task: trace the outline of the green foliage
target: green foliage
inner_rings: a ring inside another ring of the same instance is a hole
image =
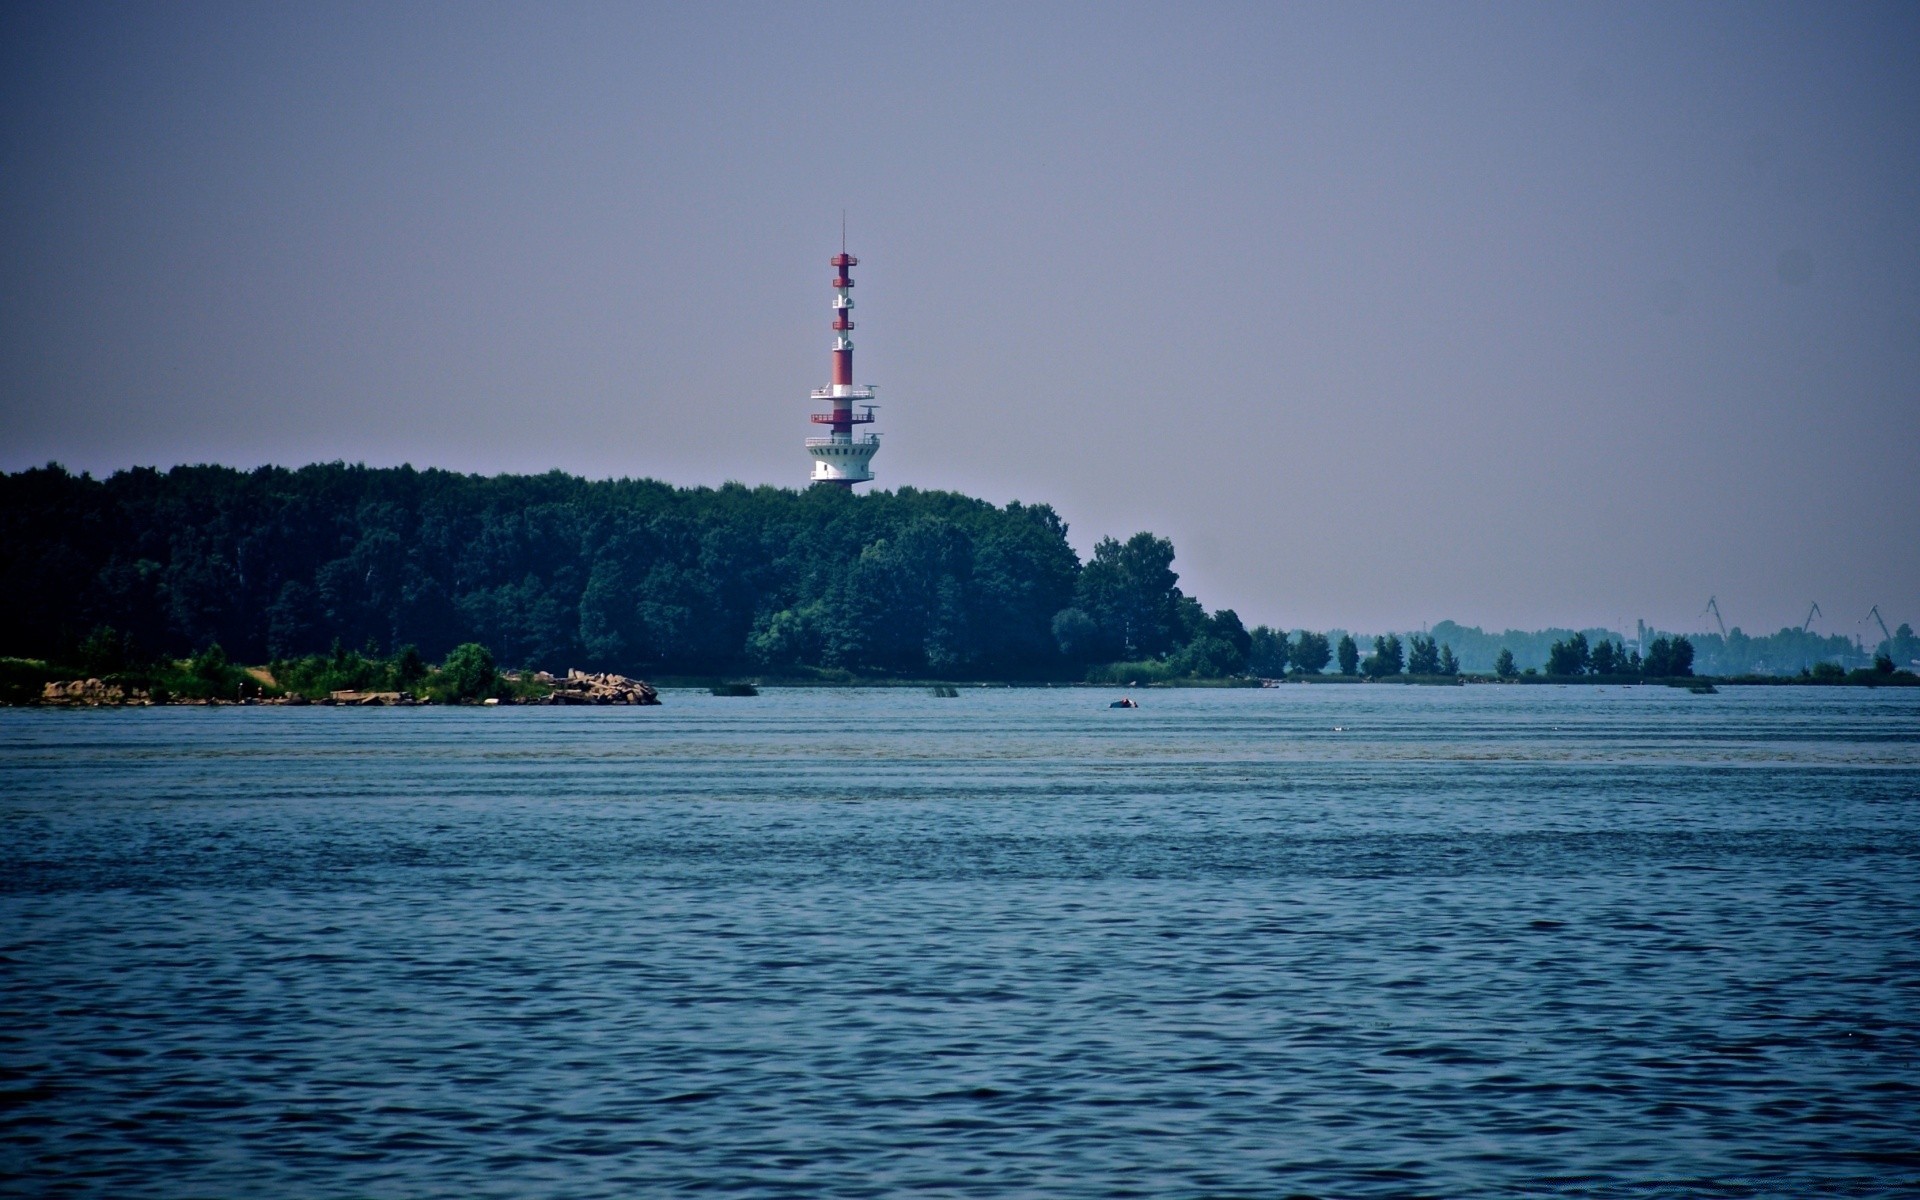
[[[224,682],[233,668],[223,648],[216,642],[190,660],[188,666],[189,674],[198,681],[216,685]]]
[[[1848,637],[1838,634],[1822,635],[1789,625],[1770,635],[1750,636],[1736,625],[1724,638],[1719,633],[1700,635],[1688,639],[1695,649],[1696,661],[1690,665],[1710,675],[1797,675],[1821,660],[1839,663],[1858,657],[1860,651]],[[1883,640],[1878,648],[1884,653],[1890,644]],[[1913,644],[1914,653],[1920,653],[1920,643]]]
[[[1331,651],[1328,638],[1323,635],[1300,629],[1297,633],[1290,658],[1296,671],[1310,675],[1321,673],[1331,660]]]
[[[1392,634],[1375,637],[1373,652],[1360,665],[1361,674],[1371,677],[1389,677],[1399,675],[1404,667],[1404,649],[1399,636]]]
[[[1284,676],[1287,671],[1291,648],[1285,634],[1274,630],[1264,625],[1259,625],[1249,634],[1248,669],[1254,675],[1265,678],[1278,678]]]
[[[1092,558],[1081,571],[1075,590],[1073,606],[1090,616],[1101,632],[1101,648],[1129,655],[1158,655],[1174,647],[1181,630],[1181,594],[1177,586],[1178,575],[1170,568],[1175,554],[1171,541],[1140,531],[1124,543],[1108,537],[1096,544]]]
[[[1695,651],[1690,640],[1684,637],[1672,638],[1662,636],[1654,638],[1649,644],[1642,666],[1642,675],[1651,678],[1689,677],[1693,675],[1692,663]]]
[[[1185,680],[1189,677],[1183,665],[1165,660],[1137,660],[1097,664],[1089,668],[1085,678],[1090,683],[1121,686],[1171,683]]]
[[[456,702],[472,702],[497,695],[500,681],[493,655],[487,647],[476,643],[466,643],[454,648],[448,655],[433,681],[432,690],[437,697]]]
[[[1116,662],[1091,666],[1086,677],[1089,682],[1119,684],[1140,683],[1145,684],[1224,680],[1239,675],[1245,667],[1246,658],[1232,642],[1205,632],[1188,642],[1173,653],[1160,658]]]
[[[1514,656],[1510,650],[1503,647],[1496,658],[1494,669],[1497,677],[1503,679],[1511,679],[1516,677],[1517,673]]]
[[[1459,662],[1450,645],[1442,645],[1438,666],[1438,673],[1443,676],[1450,677],[1458,676],[1460,669]]]
[[[1177,647],[1209,634],[1212,630],[1211,619],[1203,606],[1197,599],[1187,596],[1176,588],[1174,598],[1174,628],[1173,645]]]
[[[1430,635],[1440,642],[1453,646],[1464,672],[1497,674],[1498,653],[1504,649],[1514,657],[1516,671],[1527,666],[1542,666],[1546,663],[1551,643],[1555,640],[1568,640],[1576,633],[1582,633],[1591,645],[1603,639],[1615,639],[1619,636],[1616,632],[1595,628],[1580,630],[1557,628],[1530,631],[1522,630],[1487,631],[1475,626],[1466,626],[1450,620],[1443,620],[1431,626]]]
[[[71,679],[82,674],[78,670],[61,665],[49,664],[43,661],[14,658],[0,659],[0,703],[12,705],[32,703],[40,698],[45,682]]]
[[[186,661],[183,669],[162,673],[173,694],[187,698],[232,701],[263,692],[261,687],[244,669],[232,663],[217,641]]]
[[[276,684],[285,691],[318,700],[335,691],[404,692],[420,695],[430,690],[431,671],[417,649],[409,644],[390,657],[380,657],[372,646],[360,651],[348,651],[336,639],[328,654],[276,660],[268,667]]]
[[[1437,647],[1433,637],[1414,634],[1409,634],[1406,664],[1407,673],[1411,675],[1436,675],[1440,673],[1440,661]]]
[[[1359,655],[1357,644],[1350,634],[1342,634],[1338,643],[1338,662],[1340,675],[1353,676],[1358,673]]]
[[[1326,634],[1314,634],[1308,630],[1300,630],[1294,637],[1294,648],[1289,656],[1294,664],[1294,673],[1315,676],[1327,668],[1327,663],[1332,661],[1332,650],[1327,643]]]
[[[1903,669],[1920,664],[1920,638],[1916,636],[1910,624],[1902,622],[1894,631],[1891,639],[1883,639],[1875,648],[1876,658],[1884,657],[1890,661],[1896,670]]]
[[[1183,675],[1193,678],[1219,678],[1239,673],[1244,667],[1245,657],[1232,643],[1207,633],[1192,640],[1171,657],[1171,662]]]
[[[1230,669],[1219,674],[1236,673],[1245,670],[1252,647],[1252,638],[1235,611],[1221,608],[1206,618],[1203,636],[1214,638],[1231,648]]]
[[[834,626],[832,614],[824,602],[817,600],[763,615],[756,621],[747,643],[748,656],[754,662],[767,667],[790,667],[821,661]]]
[[[81,643],[76,654],[77,665],[87,677],[101,677],[125,672],[137,666],[143,665],[129,638],[109,625],[100,625],[95,627]]]
[[[1104,632],[1088,613],[1076,607],[1069,607],[1054,615],[1051,626],[1057,649],[1063,658],[1075,662],[1083,662],[1106,656],[1106,652],[1120,648],[1110,643]]]
[[[1088,669],[1085,678],[1088,683],[1118,686],[1176,685],[1182,686],[1257,686],[1257,682],[1241,677],[1195,673],[1195,660],[1184,655],[1176,655],[1168,658],[1096,664]]]
[[[53,467],[0,476],[0,570],[17,585],[0,592],[0,651],[72,663],[93,629],[111,626],[120,648],[95,640],[88,649],[103,664],[130,647],[175,658],[218,641],[240,662],[301,661],[342,644],[416,645],[424,663],[468,642],[488,645],[507,663],[706,675],[742,666],[779,664],[784,670],[1051,675],[1133,644],[1155,655],[1175,649],[1193,606],[1179,606],[1170,544],[1147,533],[1110,546],[1087,586],[1090,608],[1074,599],[1081,570],[1058,516],[1047,506],[993,505],[957,494],[906,489],[857,496],[834,489],[676,488],[648,480],[588,481],[560,474],[492,477],[332,464],[301,468],[130,470],[101,481]],[[1120,635],[1113,649],[1084,638],[1063,656],[1054,617],[1074,605]]]
[[[1615,657],[1615,645],[1610,639],[1602,639],[1592,645],[1589,661],[1590,671],[1595,675],[1612,675],[1617,673],[1619,665]]]
[[[1583,675],[1588,671],[1591,661],[1589,643],[1584,633],[1576,633],[1564,641],[1556,640],[1551,646],[1545,673],[1551,676],[1571,677]]]
[[[428,678],[429,668],[415,646],[410,644],[405,646],[395,655],[392,665],[393,681],[395,690],[414,691]]]
[[[357,690],[374,687],[372,681],[377,671],[382,676],[377,664],[366,662],[359,654],[350,654],[336,638],[328,655],[312,655],[301,658],[275,660],[268,668],[281,688],[317,700],[333,690]]]

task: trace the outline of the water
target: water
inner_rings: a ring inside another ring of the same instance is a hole
[[[1891,1195],[1920,1186],[1920,693],[1819,689],[1329,688],[1148,693],[1132,713],[1093,691],[771,692],[750,700],[670,692],[662,709],[0,711],[0,1068],[0,1190],[56,1196],[407,1195],[622,1197],[702,1190],[744,1196]]]

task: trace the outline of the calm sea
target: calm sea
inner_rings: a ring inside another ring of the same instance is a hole
[[[728,699],[670,691],[659,709],[0,711],[0,1187],[31,1195],[633,1197],[697,1191],[743,1196],[1837,1196],[1920,1192],[1920,691],[1295,686],[1265,691],[1148,691],[1134,712],[1093,690],[791,691]]]

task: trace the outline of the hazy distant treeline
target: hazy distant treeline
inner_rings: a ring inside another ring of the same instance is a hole
[[[1823,635],[1789,627],[1774,634],[1754,637],[1734,627],[1727,636],[1691,632],[1684,634],[1694,648],[1694,671],[1720,677],[1756,674],[1795,675],[1823,662],[1851,666],[1865,666],[1875,654],[1888,656],[1898,667],[1907,668],[1920,656],[1920,640],[1903,624],[1890,641],[1884,639],[1875,646],[1862,646],[1842,635]],[[1518,667],[1546,669],[1554,642],[1570,642],[1577,633],[1594,646],[1609,640],[1631,645],[1632,637],[1601,628],[1490,632],[1444,620],[1433,626],[1429,634],[1437,641],[1452,646],[1465,672],[1491,673],[1502,649],[1511,652]],[[1682,636],[1669,631],[1648,631],[1647,638]]]
[[[1824,663],[1858,666],[1877,655],[1889,658],[1897,667],[1908,668],[1920,657],[1920,639],[1916,639],[1910,627],[1902,624],[1891,640],[1883,639],[1872,645],[1862,645],[1843,635],[1824,635],[1788,626],[1771,635],[1749,636],[1736,626],[1724,638],[1718,634],[1692,634],[1701,671],[1716,675],[1792,675]]]

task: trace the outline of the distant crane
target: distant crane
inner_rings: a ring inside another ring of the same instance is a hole
[[[1874,619],[1881,629],[1890,649],[1893,641],[1893,636],[1886,626],[1876,603],[1870,610],[1868,615]]]
[[[1727,630],[1717,604],[1717,596],[1710,596],[1709,600],[1700,615],[1704,616],[1710,612],[1714,617],[1724,642],[1728,637]]]
[[[1824,616],[1819,607],[1817,602],[1813,602],[1805,621],[1803,622],[1802,633],[1804,634],[1809,631],[1811,622],[1816,616]]]

